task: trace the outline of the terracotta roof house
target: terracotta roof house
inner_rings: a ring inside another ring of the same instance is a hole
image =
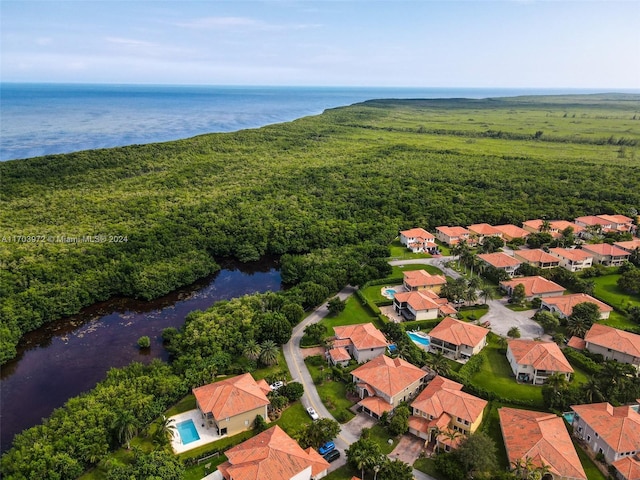
[[[629,405],[617,407],[605,402],[592,404],[574,405],[570,408],[576,413],[573,420],[574,435],[585,441],[594,453],[602,453],[609,464],[626,457],[631,457],[640,452],[640,415],[634,407]]]
[[[505,270],[511,277],[520,266],[522,262],[511,256],[503,252],[495,252],[497,253],[482,254],[476,255],[479,259],[488,265],[500,270]]]
[[[640,368],[640,335],[631,333],[601,324],[593,324],[584,337],[585,343],[585,348],[592,353],[599,353],[607,360],[615,360],[619,362],[634,365]]]
[[[408,291],[430,290],[437,294],[440,292],[442,285],[446,284],[446,277],[443,275],[432,275],[424,270],[417,270],[413,271],[407,271],[402,274],[404,278],[403,283],[404,288]]]
[[[554,480],[588,480],[567,430],[561,417],[548,413],[502,407],[498,411],[501,430],[508,458],[510,464],[530,459],[536,467],[548,466]]]
[[[384,335],[371,323],[350,325],[334,327],[336,339],[343,342],[334,343],[333,347],[340,346],[346,349],[349,353],[357,362],[362,363],[383,354],[389,344]]]
[[[515,259],[519,260],[522,263],[527,263],[536,268],[546,269],[558,267],[560,263],[560,259],[548,253],[541,249],[526,249],[522,250],[515,250],[514,253]]]
[[[316,480],[325,477],[329,468],[329,464],[321,455],[311,448],[304,450],[278,426],[275,426],[224,452],[228,460],[217,467],[222,476],[226,480]]]
[[[541,385],[545,383],[549,376],[558,373],[564,374],[568,382],[573,371],[573,369],[560,349],[554,342],[547,342],[524,339],[513,339],[508,342],[507,353],[507,359],[518,382],[529,383],[536,385]]]
[[[467,227],[470,233],[470,236],[475,238],[478,243],[482,244],[485,237],[497,237],[502,238],[503,235],[501,231],[490,225],[486,223],[479,224],[474,224]]]
[[[633,219],[625,216],[616,214],[617,215],[598,215],[599,218],[608,222],[611,224],[612,229],[617,230],[623,232],[631,232],[635,229],[635,225],[633,223]]]
[[[604,243],[600,244],[586,244],[582,246],[582,249],[588,253],[592,254],[595,263],[599,263],[608,266],[619,266],[624,264],[628,259],[630,253],[613,245]]]
[[[488,329],[472,324],[454,319],[450,317],[446,317],[434,328],[429,332],[430,340],[429,350],[432,352],[440,352],[444,354],[453,356],[455,359],[464,358],[469,358],[473,355],[481,351],[486,345],[486,336],[490,333]]]
[[[453,439],[439,432],[456,431],[467,435],[476,431],[482,421],[484,410],[489,402],[461,391],[464,385],[437,375],[411,404],[412,410],[412,415],[409,420],[409,432],[429,443],[433,443],[447,451],[457,446],[459,439]]]
[[[344,367],[347,366],[351,359],[349,352],[342,346],[338,347],[334,347],[329,349],[327,353],[332,364],[335,365],[340,365]]]
[[[567,346],[573,348],[577,350],[581,350],[585,349],[586,345],[586,342],[581,338],[576,336],[572,336],[567,342]]]
[[[566,318],[572,314],[573,308],[576,304],[587,302],[596,304],[600,311],[600,318],[605,319],[609,318],[610,312],[613,311],[613,308],[589,295],[582,293],[574,294],[551,297],[546,297],[542,299],[541,308],[557,314],[562,318]]]
[[[631,253],[637,249],[640,249],[640,239],[634,239],[630,241],[615,242],[614,245],[615,246],[630,253]]]
[[[250,373],[229,378],[218,382],[195,388],[192,391],[196,400],[196,406],[200,411],[207,428],[215,428],[218,435],[233,435],[251,428],[257,415],[261,416],[268,422],[267,408],[270,403],[266,396],[270,389],[265,390],[266,382],[257,383]]]
[[[440,316],[444,316],[457,313],[454,307],[450,305],[446,298],[441,298],[430,290],[423,290],[421,291],[403,292],[399,292],[394,295],[393,306],[395,311],[404,318],[409,321],[418,320],[434,319]]]
[[[613,230],[613,226],[612,222],[598,216],[589,215],[591,216],[585,216],[579,217],[575,219],[575,223],[583,227],[598,227],[604,232],[608,231]]]
[[[462,227],[458,226],[451,227],[447,226],[441,226],[436,228],[436,238],[440,241],[450,246],[456,245],[458,243],[463,240],[469,243],[470,239],[470,232],[466,229]]]
[[[529,301],[535,297],[557,296],[564,294],[565,288],[551,281],[539,276],[532,276],[530,277],[522,277],[514,279],[500,282],[500,286],[506,291],[508,295],[512,294],[515,287],[521,283],[525,289],[525,296]]]
[[[504,225],[496,225],[494,228],[498,230],[503,234],[503,238],[507,241],[510,241],[514,239],[519,238],[525,239],[531,232],[512,224],[506,224]]]
[[[554,220],[549,222],[550,226],[548,233],[552,235],[553,238],[557,238],[561,237],[563,231],[569,227],[573,228],[573,234],[578,235],[584,231],[584,227],[564,220]],[[540,232],[544,220],[538,219],[523,222],[523,229],[524,229],[532,233]]]
[[[581,249],[563,248],[550,248],[550,254],[557,257],[561,260],[559,266],[573,272],[581,271],[592,266],[593,262],[593,255]]]
[[[612,464],[616,471],[616,476],[618,480],[640,480],[640,454],[635,454],[637,455],[631,457],[627,456],[617,461]]]
[[[399,358],[392,359],[386,356],[382,355],[364,364],[351,372],[361,400],[359,404],[365,413],[377,418],[385,411],[391,412],[401,402],[410,400],[418,393],[424,382],[427,372]]]
[[[436,253],[437,249],[437,246],[435,242],[435,237],[427,231],[421,228],[415,228],[408,230],[400,231],[400,243],[404,245],[415,253],[423,252],[432,253]]]

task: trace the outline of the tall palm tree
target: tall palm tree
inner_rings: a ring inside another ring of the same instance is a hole
[[[131,441],[138,431],[139,423],[135,416],[129,411],[122,411],[117,415],[112,424],[112,428],[117,436],[118,440],[121,444],[126,444],[126,448],[129,450]]]
[[[439,375],[444,375],[448,372],[449,368],[447,360],[445,356],[441,352],[437,352],[437,353],[430,355],[427,361],[428,366],[433,370]]]
[[[567,321],[566,331],[568,335],[583,338],[591,326],[587,320],[582,317],[578,316],[579,317],[570,316]]]
[[[539,231],[543,233],[549,232],[551,229],[551,223],[550,221],[545,219],[546,220],[543,220],[539,228]]]
[[[554,392],[555,393],[568,387],[568,383],[564,374],[560,373],[556,373],[551,375],[547,378],[546,384],[552,387]]]
[[[483,298],[484,304],[486,305],[488,299],[492,298],[492,292],[490,287],[486,285],[482,285],[480,292],[480,297]]]
[[[251,340],[247,341],[243,350],[243,355],[247,358],[252,361],[257,361],[260,357],[262,351],[261,347],[255,340],[251,339]]]
[[[582,387],[583,392],[588,403],[592,403],[602,401],[603,397],[600,389],[600,385],[598,381],[593,377],[589,377],[587,383],[583,384]]]
[[[278,346],[273,340],[267,340],[262,343],[261,348],[260,360],[264,365],[270,366],[278,363],[278,356],[279,350]]]
[[[163,415],[161,420],[154,433],[153,442],[158,445],[164,446],[170,443],[177,434],[177,429],[175,425],[175,420],[168,418]]]

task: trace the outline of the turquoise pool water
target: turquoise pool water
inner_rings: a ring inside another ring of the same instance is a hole
[[[563,413],[563,416],[566,421],[570,424],[572,424],[575,416],[575,413],[573,412],[565,412],[567,413]]]
[[[394,299],[394,298],[396,291],[393,289],[386,289],[385,292],[390,299]]]
[[[176,427],[180,435],[183,445],[191,443],[200,439],[200,438],[194,423],[191,419],[186,421],[178,423]]]
[[[407,332],[407,335],[416,343],[423,346],[429,346],[430,342],[430,341],[429,337],[425,337],[421,335],[419,335],[413,332]]]

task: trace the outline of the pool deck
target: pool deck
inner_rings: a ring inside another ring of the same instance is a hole
[[[184,445],[178,432],[176,431],[171,443],[172,448],[176,454],[179,454],[187,451],[215,441],[221,438],[213,428],[208,429],[202,426],[203,422],[199,409],[195,409],[170,417],[170,419],[175,421],[175,425],[188,420],[192,420],[194,424],[200,439]]]

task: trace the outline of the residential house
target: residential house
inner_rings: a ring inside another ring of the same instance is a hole
[[[549,228],[548,233],[554,238],[559,238],[562,236],[562,232],[571,227],[575,236],[579,235],[584,231],[584,227],[564,220],[554,220],[549,222]],[[523,222],[523,229],[524,229],[532,233],[539,233],[543,227],[544,221],[540,219],[536,219]]]
[[[632,253],[636,250],[640,249],[640,239],[634,239],[630,241],[615,242],[614,245],[619,248],[628,252],[631,254]]]
[[[600,324],[593,324],[584,337],[584,348],[593,353],[601,354],[607,360],[615,360],[619,362],[633,365],[640,368],[640,335],[628,332],[604,325]]]
[[[560,259],[557,257],[548,253],[541,249],[525,249],[523,250],[515,250],[514,255],[515,259],[522,263],[527,263],[534,267],[542,269],[548,269],[558,267],[560,263]]]
[[[612,466],[615,468],[617,480],[640,480],[640,454],[636,454],[635,456],[631,457],[625,457],[613,463]]]
[[[501,430],[509,463],[511,466],[530,460],[535,467],[548,467],[553,480],[588,480],[562,418],[555,414],[503,407],[498,410]]]
[[[446,277],[443,275],[432,275],[424,270],[416,270],[414,271],[409,271],[403,272],[403,285],[406,291],[411,291],[430,290],[437,294],[441,291],[442,286],[446,284]]]
[[[573,272],[581,271],[592,266],[593,262],[593,255],[582,249],[562,248],[551,248],[550,253],[560,259],[559,266]]]
[[[548,342],[525,339],[513,339],[508,342],[507,353],[507,359],[518,382],[529,383],[536,385],[541,385],[545,383],[549,376],[558,373],[563,374],[568,382],[574,370],[556,343],[552,342]]]
[[[468,359],[473,355],[479,353],[486,344],[486,336],[490,333],[488,329],[469,323],[454,319],[450,317],[446,317],[434,328],[429,332],[430,340],[429,350],[432,352],[440,352],[444,354],[451,355],[456,359]]]
[[[598,216],[589,215],[591,216],[585,216],[579,217],[575,219],[575,223],[585,228],[585,231],[583,235],[587,237],[592,236],[590,231],[601,232],[606,232],[614,230],[612,222]]]
[[[196,400],[196,405],[200,412],[207,429],[215,428],[218,435],[233,435],[252,428],[255,418],[259,415],[268,421],[267,409],[270,403],[266,395],[271,391],[267,383],[263,380],[256,382],[251,374],[248,373],[196,388],[192,390]]]
[[[349,363],[351,359],[351,356],[346,348],[342,346],[337,346],[334,344],[327,352],[328,357],[330,361],[333,365],[339,365],[345,368]]]
[[[495,252],[497,253],[482,254],[476,255],[480,260],[486,264],[500,270],[504,270],[509,276],[513,276],[515,272],[521,265],[521,261],[503,252]]]
[[[525,239],[531,232],[512,224],[506,224],[502,225],[497,225],[493,227],[498,230],[502,233],[504,239],[509,242],[515,239]]]
[[[609,464],[626,457],[632,457],[640,452],[640,415],[637,410],[637,406],[626,406],[613,407],[610,403],[604,403],[574,405],[570,408],[575,412],[572,424],[575,436],[585,441],[591,450],[596,454],[601,453]]]
[[[330,465],[318,452],[311,448],[304,450],[283,430],[279,426],[275,426],[223,452],[228,460],[218,466],[218,471],[225,480],[317,480],[326,476]]]
[[[633,233],[635,229],[635,225],[633,223],[633,219],[625,216],[615,214],[617,215],[598,215],[599,218],[610,223],[612,229],[621,232],[629,232]]]
[[[541,308],[557,314],[561,318],[567,318],[572,314],[573,308],[576,304],[588,302],[598,306],[600,313],[600,319],[608,319],[613,308],[587,294],[581,293],[577,294],[574,294],[551,297],[546,297],[542,299]]]
[[[441,298],[430,290],[422,290],[421,291],[401,292],[397,292],[394,296],[393,307],[396,312],[408,321],[434,319],[440,316],[454,315],[458,312],[449,302],[446,298]]]
[[[424,382],[427,372],[399,358],[392,359],[386,356],[382,355],[364,364],[351,372],[353,380],[356,384],[358,393],[361,400],[358,404],[364,412],[376,418],[380,417],[384,411],[390,412],[402,402],[409,401],[418,393]]]
[[[565,288],[551,281],[539,276],[532,276],[530,277],[522,277],[510,280],[500,282],[501,288],[506,291],[508,295],[512,295],[514,289],[517,285],[522,284],[525,290],[525,297],[527,300],[531,300],[536,297],[542,297],[562,295],[565,291]]]
[[[437,252],[437,246],[435,242],[435,237],[427,231],[421,228],[414,228],[409,230],[400,231],[400,243],[404,245],[415,253],[425,252],[433,254]]]
[[[475,224],[468,226],[468,228],[470,235],[477,243],[482,244],[485,237],[497,237],[502,238],[503,236],[502,232],[494,227],[486,223],[479,224]]]
[[[463,435],[467,435],[475,432],[482,422],[484,410],[489,402],[461,391],[464,385],[437,375],[411,404],[412,410],[412,415],[409,419],[409,432],[423,439],[428,443],[432,443],[438,449],[449,451],[457,446]],[[452,432],[459,432],[461,436],[448,435]]]
[[[630,253],[616,246],[604,243],[599,244],[586,244],[582,246],[582,249],[593,256],[594,262],[602,264],[606,266],[620,266],[627,262]]]
[[[383,354],[389,344],[384,335],[371,323],[359,324],[334,327],[335,339],[333,342],[332,349],[338,348],[342,348],[348,352],[358,363],[363,363]],[[331,349],[329,352],[331,356]]]
[[[447,226],[441,226],[436,228],[436,238],[440,241],[450,246],[456,245],[461,241],[470,242],[470,232],[466,229],[462,227],[458,226],[451,227]]]

